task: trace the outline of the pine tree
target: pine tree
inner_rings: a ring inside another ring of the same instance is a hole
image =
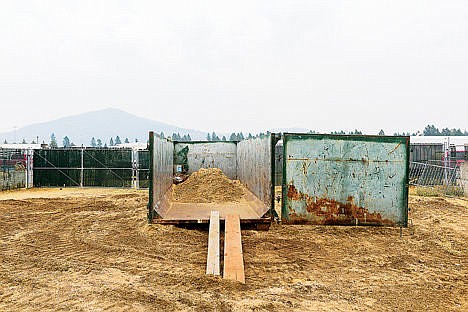
[[[223,134],[222,141],[227,141],[226,135],[225,137]]]
[[[97,141],[97,146],[98,148],[102,148],[103,144],[102,146],[102,140],[98,138]]]
[[[426,136],[439,136],[440,134],[440,132],[438,128],[437,128],[433,125],[427,125],[423,131],[423,135]]]
[[[63,147],[66,148],[70,147],[71,143],[70,145],[70,141],[68,137],[69,136],[65,136],[63,139]]]
[[[91,147],[96,147],[96,141],[94,137],[93,136],[90,143]]]
[[[126,137],[124,143],[129,143],[129,139],[127,138]]]
[[[32,144],[36,144],[35,140],[33,139],[31,143]]]
[[[52,133],[50,139],[51,139],[50,141],[50,145],[49,143],[50,148],[56,148],[58,147],[55,135],[56,134]]]
[[[440,135],[446,136],[450,136],[452,133],[450,129],[449,128],[446,128],[442,129],[440,133],[442,134]]]
[[[250,139],[254,138],[253,137],[251,133],[249,133],[247,138]]]
[[[108,148],[107,143],[105,143],[104,146],[104,148]]]
[[[3,143],[4,144],[8,144],[7,140],[5,139]]]
[[[381,129],[378,134],[380,136],[384,136],[385,134],[383,129]]]
[[[114,146],[114,142],[112,137],[111,139],[110,137],[109,146]]]
[[[210,133],[208,133],[206,139],[208,140],[206,141],[211,141],[211,138]]]
[[[138,143],[138,139],[136,137],[135,139],[135,143]]]
[[[187,141],[192,141],[190,134],[187,134]]]
[[[231,133],[229,140],[232,141],[237,141],[238,139],[237,140],[237,135],[235,133]]]
[[[23,138],[22,143],[23,144],[27,144],[26,140]]]
[[[161,131],[159,135],[161,139],[162,138],[165,138],[165,136],[164,132]]]
[[[211,137],[211,140],[214,141],[219,141],[219,138],[213,130]]]
[[[242,132],[241,132],[237,134],[237,138],[239,142],[240,141],[244,140],[244,136]]]
[[[122,143],[120,137],[117,135],[115,139],[115,145],[121,144]]]

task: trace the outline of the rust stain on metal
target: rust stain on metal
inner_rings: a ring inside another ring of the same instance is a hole
[[[300,200],[302,198],[302,194],[300,194],[297,190],[294,185],[290,185],[288,188],[288,191],[287,196],[289,199],[296,200]]]
[[[396,147],[391,151],[387,154],[389,155],[392,154],[394,152],[398,149],[401,144],[401,143],[402,142],[398,143]]]
[[[396,223],[391,220],[383,218],[380,213],[373,212],[369,212],[367,208],[356,206],[354,203],[354,199],[351,195],[347,197],[347,202],[343,203],[329,198],[323,198],[308,195],[298,191],[294,185],[290,184],[288,188],[287,196],[290,200],[301,201],[305,202],[305,210],[311,215],[310,219],[305,216],[300,216],[295,212],[289,215],[290,222],[299,223],[319,224],[328,225],[351,225],[356,224],[369,225],[393,225]]]

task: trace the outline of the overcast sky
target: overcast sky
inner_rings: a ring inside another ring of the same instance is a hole
[[[284,127],[301,127],[321,131],[359,129],[376,134],[381,127],[387,132],[422,129],[428,123],[441,127],[468,128],[468,0],[429,0],[271,1],[47,1],[34,1],[2,1],[0,11],[0,132],[77,113],[109,107],[119,108],[134,114],[188,128],[229,132],[239,130],[255,132],[264,129]]]

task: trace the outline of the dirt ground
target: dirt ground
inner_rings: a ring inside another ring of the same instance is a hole
[[[269,231],[246,230],[242,232],[246,279],[245,285],[204,275],[208,232],[161,225],[147,225],[146,218],[147,193],[143,191],[108,189],[45,189],[0,193],[0,311],[275,311],[468,311],[467,246],[468,200],[410,196],[412,227],[404,230],[400,239],[398,228],[362,227],[290,226],[273,225]]]
[[[231,180],[218,168],[202,168],[188,176],[187,180],[174,186],[173,191],[173,197],[175,201],[194,203],[214,203],[237,202],[243,198],[245,192],[244,187],[239,181]]]

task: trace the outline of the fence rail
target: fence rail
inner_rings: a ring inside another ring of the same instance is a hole
[[[460,177],[459,167],[451,167],[436,165],[429,163],[410,162],[410,184],[422,186],[457,185],[457,181]]]
[[[149,158],[147,150],[118,149],[86,148],[80,148],[78,149],[50,149],[36,150],[34,153],[34,186],[80,186],[123,187],[144,188],[148,186]]]
[[[148,180],[149,170],[149,152],[145,150],[94,148],[69,148],[67,149],[47,149],[33,150],[11,149],[0,149],[0,190],[29,187],[60,186],[106,187],[122,187],[147,188],[149,184]]]

